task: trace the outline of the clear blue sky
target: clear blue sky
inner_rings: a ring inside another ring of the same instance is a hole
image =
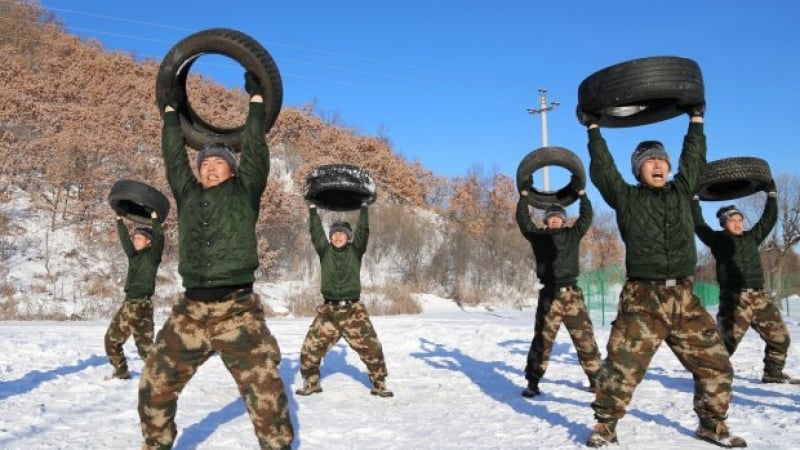
[[[396,151],[441,175],[458,176],[478,167],[486,176],[498,170],[513,177],[520,159],[542,144],[541,117],[527,113],[525,109],[539,106],[538,88],[548,89],[548,101],[560,101],[560,107],[548,114],[548,144],[565,147],[580,155],[588,169],[585,129],[575,120],[578,84],[591,73],[613,64],[635,58],[668,55],[688,57],[698,62],[705,78],[707,109],[708,160],[732,156],[759,156],[769,161],[774,174],[797,173],[798,150],[795,132],[800,114],[800,49],[800,6],[793,0],[759,1],[548,1],[408,0],[391,2],[345,0],[189,2],[140,0],[136,1],[44,0],[41,4],[55,13],[71,33],[101,41],[106,48],[160,60],[175,43],[193,32],[212,27],[235,28],[252,36],[265,46],[279,65],[284,85],[284,105],[299,106],[316,100],[318,109],[338,118],[363,134],[376,135],[380,130],[392,140]],[[643,139],[661,139],[676,162],[688,120],[681,116],[661,123],[631,128],[603,129],[621,171],[630,180],[630,152]],[[242,70],[236,65],[197,65],[197,69],[228,86],[241,86]],[[555,185],[563,174],[556,169],[550,175]],[[592,186],[588,187],[592,199],[599,197]]]

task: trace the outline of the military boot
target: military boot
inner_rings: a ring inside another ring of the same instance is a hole
[[[321,393],[323,390],[318,382],[312,382],[306,381],[303,387],[295,391],[296,394],[302,396],[308,396],[317,393]]]
[[[716,421],[708,419],[701,419],[700,424],[696,432],[697,438],[725,448],[739,448],[748,447],[746,442],[742,437],[731,435],[724,421]]]
[[[618,443],[617,435],[615,430],[617,423],[617,419],[605,419],[596,423],[592,433],[591,433],[586,442],[586,446],[595,448],[604,446],[610,443]]]
[[[105,380],[116,379],[121,379],[126,380],[131,378],[131,376],[126,363],[116,367],[111,375],[106,377]]]
[[[532,398],[537,396],[541,393],[538,386],[538,379],[532,379],[528,380],[528,384],[526,388],[522,392],[522,396],[528,398]]]
[[[766,384],[800,384],[800,379],[794,378],[785,373],[781,371],[776,372],[764,372],[762,378],[762,382]]]
[[[370,394],[373,395],[386,398],[393,397],[393,392],[387,389],[385,381],[376,381],[370,391]]]

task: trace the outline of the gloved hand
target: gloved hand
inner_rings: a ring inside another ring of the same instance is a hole
[[[706,109],[706,105],[705,101],[695,104],[681,105],[677,108],[687,114],[691,117],[698,116],[703,117]]]
[[[572,174],[569,184],[569,186],[574,192],[579,194],[584,188],[584,187],[577,176],[573,175]]]
[[[698,201],[700,200],[699,195],[695,194],[692,198],[693,201]]]
[[[183,87],[174,86],[166,94],[165,98],[162,103],[158,105],[160,110],[164,110],[166,106],[171,106],[173,109],[178,110],[185,104],[187,100],[185,91]]]
[[[595,113],[589,112],[583,109],[579,103],[576,109],[576,115],[579,122],[583,125],[587,127],[592,124],[598,124],[600,120],[600,116]]]
[[[244,86],[245,90],[251,97],[257,95],[263,95],[263,88],[258,78],[254,73],[250,71],[246,71],[244,75],[245,84]]]
[[[774,179],[771,179],[769,183],[767,185],[765,191],[769,193],[770,192],[777,192],[777,187],[776,183]]]

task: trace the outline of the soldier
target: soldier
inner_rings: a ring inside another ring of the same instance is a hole
[[[671,167],[669,155],[659,141],[644,141],[638,145],[631,157],[632,172],[640,184],[628,185],[618,170],[597,125],[598,118],[578,109],[578,120],[588,128],[591,179],[605,200],[615,210],[621,237],[625,243],[627,279],[620,295],[617,317],[613,322],[607,346],[607,354],[598,377],[595,400],[592,404],[597,422],[586,443],[591,448],[617,441],[616,424],[623,415],[636,387],[642,380],[653,356],[662,342],[667,344],[694,379],[694,409],[700,421],[695,437],[726,447],[745,447],[745,440],[729,433],[725,420],[731,397],[732,368],[729,357],[713,319],[693,293],[693,277],[697,260],[691,211],[691,201],[705,167],[706,143],[703,127],[704,103],[685,108],[690,120],[680,159],[679,169],[673,180],[668,180]]]
[[[177,432],[174,420],[179,394],[201,365],[216,353],[235,380],[253,424],[259,445],[264,449],[290,449],[294,433],[283,383],[277,370],[282,356],[277,342],[266,326],[264,310],[257,295],[253,293],[254,273],[259,264],[255,227],[269,171],[269,154],[266,142],[265,111],[261,84],[249,71],[245,76],[245,88],[250,96],[249,111],[243,132],[241,162],[238,167],[232,150],[221,144],[206,145],[197,155],[198,177],[193,176],[176,110],[186,102],[185,94],[180,88],[170,92],[167,105],[162,105],[164,112],[162,147],[167,177],[177,204],[179,227],[179,270],[186,290],[158,335],[151,354],[145,365],[139,387],[139,413],[144,441],[143,449],[167,449],[172,447]]]
[[[546,370],[555,338],[563,321],[572,339],[581,365],[589,380],[589,390],[593,392],[601,362],[599,349],[594,336],[593,326],[585,304],[582,291],[576,284],[579,273],[579,244],[592,222],[592,207],[584,189],[579,189],[578,193],[580,204],[579,216],[572,226],[566,226],[566,210],[560,204],[554,204],[545,209],[544,228],[537,227],[531,220],[526,199],[528,191],[523,189],[516,208],[516,220],[523,235],[531,244],[536,261],[536,274],[543,286],[539,293],[536,315],[534,335],[527,358],[525,374],[528,384],[521,394],[529,398],[540,395],[539,382]]]
[[[766,189],[768,193],[761,219],[748,231],[744,231],[744,215],[736,206],[731,205],[720,208],[716,215],[723,230],[713,231],[703,218],[698,196],[694,196],[692,209],[696,233],[700,240],[709,247],[716,262],[716,277],[720,287],[717,325],[729,354],[732,356],[748,328],[752,327],[766,343],[762,382],[800,384],[800,379],[793,378],[783,372],[790,343],[790,337],[780,312],[770,300],[763,288],[764,278],[758,246],[770,233],[777,221],[777,190],[773,179]]]
[[[333,223],[326,238],[316,206],[312,202],[309,206],[311,241],[319,257],[321,268],[321,280],[320,291],[325,302],[317,308],[317,315],[310,326],[301,348],[301,374],[304,380],[304,386],[295,392],[299,395],[306,396],[323,391],[320,382],[320,364],[326,353],[343,337],[357,353],[366,366],[372,383],[371,394],[381,397],[392,397],[393,393],[386,387],[387,370],[381,344],[365,307],[360,301],[361,288],[360,273],[362,258],[366,250],[369,235],[368,214],[368,205],[363,202],[355,234],[349,223],[341,221]]]
[[[153,343],[154,329],[152,296],[154,292],[157,271],[160,264],[164,246],[164,234],[157,214],[154,210],[151,214],[152,228],[140,226],[135,227],[132,239],[121,215],[117,217],[116,225],[121,244],[128,261],[128,270],[124,289],[125,297],[123,303],[113,318],[105,334],[105,348],[110,364],[115,368],[110,378],[129,379],[130,374],[123,348],[124,344],[132,333],[140,358],[145,361]]]

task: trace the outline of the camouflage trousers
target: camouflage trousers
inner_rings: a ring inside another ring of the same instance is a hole
[[[584,301],[582,290],[573,288],[545,289],[540,292],[536,313],[534,336],[527,357],[525,376],[527,380],[536,381],[543,377],[547,368],[556,336],[563,322],[568,331],[576,350],[581,367],[590,380],[596,377],[601,365],[600,352],[594,335],[593,326]]]
[[[145,364],[139,386],[139,403],[138,408],[144,440],[143,449],[171,449],[177,433],[175,422],[178,396],[200,366],[216,352],[236,382],[255,430],[255,434],[262,449],[290,449],[294,433],[283,383],[278,372],[281,355],[278,344],[266,326],[264,314],[258,295],[248,294],[231,300],[209,303],[182,298],[173,308],[170,317],[158,334],[153,349]]]
[[[124,344],[132,334],[139,355],[142,360],[146,359],[153,344],[154,329],[153,316],[153,305],[151,299],[126,299],[113,317],[104,337],[105,350],[110,363],[114,368],[115,375],[121,375],[128,374],[127,360],[123,348]]]
[[[592,406],[599,421],[621,418],[632,397],[634,390],[642,380],[653,356],[663,341],[667,344],[685,368],[692,373],[694,381],[694,410],[701,420],[721,421],[725,419],[731,398],[732,368],[729,357],[713,319],[704,308],[692,291],[692,283],[688,282],[674,286],[655,285],[647,282],[627,281],[621,293],[617,316],[613,322],[607,346],[607,357],[604,361],[597,382],[596,396]]]
[[[764,372],[771,374],[781,373],[784,368],[790,343],[790,335],[779,310],[770,300],[765,292],[760,290],[748,291],[724,291],[720,292],[720,304],[717,316],[717,325],[729,354],[733,355],[741,340],[750,326],[758,333],[765,343]]]
[[[307,384],[320,384],[320,365],[326,353],[343,337],[351,348],[355,350],[367,368],[369,378],[373,385],[380,388],[385,387],[385,379],[388,373],[381,344],[365,307],[361,302],[355,302],[350,305],[341,307],[332,305],[324,304],[317,307],[317,314],[309,328],[301,348],[301,361],[300,368],[301,374]]]

